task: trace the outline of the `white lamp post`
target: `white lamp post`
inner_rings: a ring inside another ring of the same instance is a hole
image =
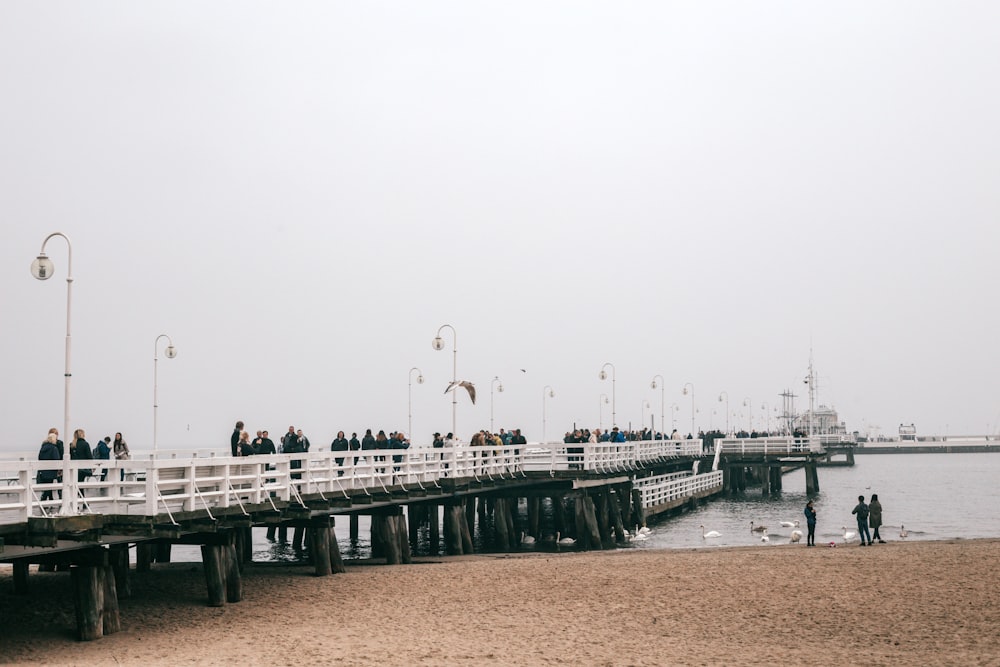
[[[651,388],[656,390],[657,386],[656,378],[660,378],[661,398],[661,434],[664,439],[666,439],[665,428],[665,419],[664,415],[665,409],[665,382],[662,375],[656,374],[651,381]]]
[[[158,360],[158,344],[161,338],[166,338],[168,343],[165,349],[165,356],[169,359],[175,358],[177,353],[170,337],[165,334],[160,334],[154,341],[154,368],[153,391],[153,444],[154,454],[157,450],[157,413],[158,407],[157,390],[157,382],[158,372],[157,368]]]
[[[412,389],[413,371],[417,371],[418,375],[417,380],[417,384],[423,384],[424,380],[422,373],[418,367],[412,367],[408,374],[408,434],[411,441],[415,438],[412,429]]]
[[[603,431],[603,405],[610,403],[609,399],[606,394],[601,393],[599,400],[599,428]]]
[[[494,433],[494,387],[496,386],[496,393],[502,393],[504,389],[503,388],[502,381],[496,375],[491,382],[491,403],[490,432]]]
[[[724,397],[725,401],[726,408],[725,412],[726,416],[726,436],[728,437],[730,434],[730,430],[729,413],[730,413],[728,392],[722,391],[719,396],[718,399],[719,402],[723,402]]]
[[[612,426],[616,425],[616,414],[615,391],[615,385],[616,381],[615,377],[616,371],[614,365],[608,362],[603,365],[598,378],[603,381],[608,378],[605,369],[610,366],[612,371],[611,377],[612,385]]]
[[[670,407],[672,412],[672,430],[676,429],[676,414],[680,408],[678,404],[672,403]]]
[[[642,398],[641,405],[641,424],[640,435],[645,427],[645,410],[650,407],[648,400]]]
[[[690,387],[691,403],[692,407],[691,426],[691,436],[695,438],[695,406],[694,387],[693,383],[687,382],[684,386],[682,393],[684,395],[688,395],[688,387]]]
[[[64,483],[69,480],[70,474],[69,465],[70,433],[71,357],[71,300],[73,279],[72,274],[72,246],[69,237],[59,231],[47,236],[43,241],[39,255],[31,264],[31,273],[37,280],[48,280],[54,273],[54,264],[46,257],[45,250],[47,242],[52,238],[57,236],[63,238],[66,242],[68,247],[67,284],[66,332],[65,343],[64,425],[63,434],[64,441],[63,458],[63,477]],[[63,492],[61,512],[65,514],[70,514],[72,494]]]
[[[439,327],[436,337],[432,341],[432,348],[440,352],[444,347],[444,342],[441,336],[441,331],[446,328],[451,330],[453,338],[453,376],[452,383],[457,382],[457,334],[454,328],[450,324],[445,324]],[[456,424],[457,404],[457,389],[453,389],[452,394],[453,399],[452,402],[453,406],[452,433],[454,437],[458,437]]]
[[[752,401],[750,397],[745,397],[743,403],[744,406],[748,408],[747,414],[748,416],[748,433],[753,431],[752,422],[752,415],[753,417],[752,408]]]
[[[551,386],[547,385],[543,389],[542,401],[543,413],[543,435],[542,442],[545,443],[546,441],[546,397],[554,397],[554,391]]]
[[[769,406],[767,402],[765,401],[761,403],[761,408],[763,416],[763,428],[765,432],[770,432],[770,424],[769,415],[767,411]]]

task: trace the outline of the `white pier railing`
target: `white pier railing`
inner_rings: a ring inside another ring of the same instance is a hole
[[[643,507],[655,507],[680,499],[686,499],[704,492],[718,491],[723,485],[723,471],[713,471],[713,472],[693,475],[689,472],[672,473],[639,479],[634,482],[634,488],[640,492],[641,503]]]
[[[386,449],[266,455],[246,457],[220,456],[211,451],[136,453],[131,460],[69,460],[69,479],[50,483],[37,482],[39,470],[63,470],[63,461],[38,461],[22,456],[17,459],[0,459],[0,524],[22,523],[30,516],[74,515],[83,513],[154,516],[164,514],[171,520],[178,512],[205,511],[211,516],[216,509],[241,508],[302,500],[302,496],[347,497],[360,490],[372,495],[393,488],[416,489],[438,489],[443,479],[509,479],[535,472],[626,473],[666,459],[701,455],[701,440],[614,443],[534,443],[523,445],[440,448]]]
[[[770,455],[800,455],[823,451],[822,439],[818,436],[811,437],[781,437],[716,439],[716,448],[721,448],[721,454],[727,454],[753,455],[757,454]]]

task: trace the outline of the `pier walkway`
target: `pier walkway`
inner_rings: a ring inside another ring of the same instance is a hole
[[[447,554],[472,553],[472,534],[478,517],[480,531],[489,530],[500,550],[514,550],[536,541],[582,549],[613,548],[629,539],[628,529],[645,524],[646,517],[690,505],[721,491],[741,461],[785,461],[817,454],[808,444],[718,440],[713,453],[703,453],[701,440],[663,440],[617,443],[530,443],[526,445],[336,451],[242,457],[221,456],[215,451],[166,451],[138,453],[130,461],[37,461],[28,453],[0,460],[0,562],[13,562],[15,592],[28,593],[28,565],[72,571],[79,639],[94,639],[117,628],[117,596],[128,593],[129,547],[136,546],[136,572],[169,560],[171,544],[200,544],[211,606],[242,600],[240,570],[251,558],[252,528],[293,529],[299,545],[305,535],[309,556],[317,576],[344,570],[332,527],[337,516],[348,516],[355,538],[359,513],[371,516],[373,557],[384,557],[387,564],[409,562],[411,537],[425,528],[434,547],[442,540]],[[54,484],[36,483],[37,472],[67,466],[69,478]]]

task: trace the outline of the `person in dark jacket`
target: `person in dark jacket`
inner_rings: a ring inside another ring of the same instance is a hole
[[[252,456],[256,453],[249,439],[249,433],[246,431],[241,431],[237,444],[237,453],[236,455],[241,457]]]
[[[110,460],[111,456],[111,449],[110,445],[111,441],[111,436],[106,436],[104,439],[99,441],[95,451],[95,458],[102,460]],[[106,481],[108,473],[108,465],[102,466],[101,481]]]
[[[814,508],[812,499],[807,504],[804,510],[808,530],[807,535],[807,546],[815,546],[815,533],[817,514]]]
[[[856,514],[858,529],[858,535],[861,541],[861,546],[871,546],[872,544],[868,523],[869,513],[869,506],[865,503],[864,496],[862,495],[858,497],[858,505],[852,510],[852,514]]]
[[[331,451],[348,451],[350,448],[350,442],[347,440],[343,431],[338,431],[337,436],[331,444]],[[344,461],[344,457],[335,457],[336,466],[341,467]],[[338,476],[343,476],[343,470],[338,470]]]
[[[349,449],[352,451],[357,451],[361,449],[361,442],[358,438],[356,432],[352,432],[352,436],[349,442]],[[357,465],[359,457],[355,456],[353,460],[353,464]]]
[[[274,443],[268,436],[268,431],[264,430],[261,434],[261,437],[254,442],[254,448],[255,454],[261,455],[272,454],[276,454],[276,449]]]
[[[42,444],[38,456],[38,460],[60,460],[61,457],[56,446],[57,439],[56,434],[50,432],[45,440]],[[61,471],[57,469],[46,469],[38,471],[36,478],[37,484],[51,484],[57,481],[61,475]],[[39,500],[45,501],[54,499],[52,490],[44,490]]]
[[[408,449],[410,445],[409,441],[402,432],[394,432],[389,440],[389,448],[397,450]],[[395,464],[401,463],[403,456],[399,454],[393,455],[392,459]],[[393,467],[394,472],[398,472],[401,467],[397,465]]]
[[[85,433],[83,429],[77,429],[74,434],[74,439],[70,451],[70,458],[74,460],[93,460],[93,454],[90,445],[85,439]],[[78,471],[78,483],[82,482],[93,473],[91,468],[80,468]]]
[[[242,433],[244,429],[244,421],[237,421],[235,425],[234,430],[231,436],[231,456],[239,456],[239,444]]]
[[[872,530],[872,540],[876,540],[880,543],[886,543],[880,536],[879,529],[882,524],[882,507],[877,495],[873,493],[869,506],[869,524]]]

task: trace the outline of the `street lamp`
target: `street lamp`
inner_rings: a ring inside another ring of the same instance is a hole
[[[693,438],[695,434],[695,409],[694,384],[689,382],[684,385],[682,392],[683,395],[688,395],[688,387],[690,387],[691,403],[691,430],[690,434]]]
[[[48,280],[54,273],[54,264],[46,257],[45,248],[48,241],[55,236],[63,238],[66,242],[68,247],[67,284],[66,331],[65,344],[64,427],[63,434],[64,440],[63,459],[63,480],[69,480],[70,420],[71,359],[71,299],[73,278],[72,273],[72,246],[69,237],[59,231],[49,235],[44,239],[38,256],[31,264],[31,273],[37,280]],[[71,503],[71,494],[63,493],[62,514],[69,514]]]
[[[457,382],[457,334],[454,328],[450,324],[445,324],[439,327],[436,337],[432,341],[433,350],[441,351],[444,347],[444,342],[441,336],[441,331],[446,328],[451,329],[453,340],[453,383]],[[452,401],[453,406],[452,433],[454,437],[458,437],[456,425],[457,401],[457,390],[453,390],[452,393],[453,400]]]
[[[648,400],[642,398],[641,405],[641,425],[640,433],[644,432],[645,424],[645,410],[650,407]]]
[[[418,375],[417,380],[417,384],[423,384],[424,378],[420,369],[416,367],[412,367],[408,373],[408,434],[412,442],[414,435],[412,429],[412,375],[413,371],[417,371]]]
[[[498,376],[495,376],[491,382],[491,414],[490,423],[491,427],[490,432],[494,433],[494,386],[498,385],[496,392],[501,393],[504,391],[502,383]]]
[[[726,413],[726,432],[727,438],[730,434],[729,411],[729,399],[727,391],[722,391],[719,396],[718,399],[719,402],[723,402],[723,397],[725,397]]]
[[[657,386],[656,378],[660,378],[661,398],[661,434],[664,440],[666,439],[665,428],[664,408],[665,404],[665,382],[662,375],[656,374],[651,381],[651,388],[656,390]]]
[[[676,430],[676,414],[680,408],[678,404],[672,402],[671,406],[672,420],[672,430]]]
[[[542,401],[543,407],[543,435],[542,442],[545,443],[546,441],[546,397],[554,397],[554,391],[551,386],[547,385],[543,389]]]
[[[748,408],[748,433],[753,431],[752,422],[752,401],[750,397],[745,397],[743,403],[744,406]]]
[[[603,381],[608,378],[605,369],[610,366],[612,371],[611,379],[612,381],[612,426],[616,425],[616,416],[615,393],[615,377],[616,371],[614,365],[608,362],[603,365],[598,378]]]
[[[765,400],[761,405],[761,409],[764,416],[763,418],[764,422],[764,431],[770,433],[770,424],[769,415],[767,411],[769,406]]]
[[[166,338],[168,344],[164,351],[167,358],[172,359],[176,357],[177,352],[170,337],[165,334],[160,334],[154,341],[154,369],[153,392],[153,444],[154,454],[157,450],[157,411],[158,407],[157,392],[157,367],[158,359],[157,354],[158,348],[158,344],[161,338]]]
[[[603,430],[603,405],[610,403],[609,399],[606,394],[601,393],[599,400],[599,429]]]

